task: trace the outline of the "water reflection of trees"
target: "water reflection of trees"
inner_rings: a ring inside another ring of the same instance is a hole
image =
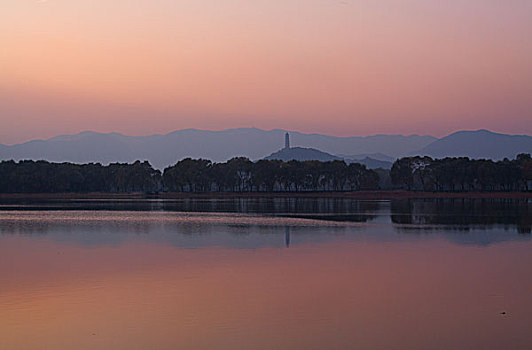
[[[30,199],[3,201],[2,206],[4,210],[80,210],[137,211],[197,212],[240,213],[270,214],[283,216],[342,221],[364,222],[375,218],[375,213],[381,209],[382,202],[372,201],[363,201],[345,198],[309,198],[282,197],[278,198],[242,198],[208,199],[189,198],[173,200],[71,200],[67,201]]]
[[[350,199],[334,198],[300,198],[289,197],[285,198],[232,199],[228,200],[184,200],[183,202],[175,203],[165,203],[164,210],[176,210],[195,212],[225,212],[248,213],[269,214],[288,217],[294,217],[320,220],[362,222],[374,219],[380,208],[380,203],[375,201],[362,201]]]
[[[163,210],[171,210],[198,212],[226,212],[249,213],[317,213],[325,214],[344,213],[373,213],[379,209],[379,203],[374,201],[361,201],[349,199],[335,198],[307,198],[284,197],[280,198],[256,198],[212,199],[205,200],[197,199],[187,199],[180,201],[172,201],[164,202],[162,206]]]
[[[453,199],[415,199],[393,200],[391,204],[391,219],[393,224],[415,226],[420,229],[427,228],[433,229],[435,224],[456,229],[466,230],[471,227],[502,225],[508,227],[516,227],[519,233],[528,234],[532,233],[532,202],[527,199]]]
[[[343,235],[360,226],[338,225],[331,223],[319,223],[298,218],[270,217],[249,215],[217,214],[191,214],[155,213],[144,215],[140,213],[102,213],[95,212],[65,213],[60,212],[17,218],[15,214],[10,218],[0,217],[0,239],[10,236],[45,236],[54,242],[73,243],[87,246],[118,245],[139,239],[179,247],[223,246],[241,248],[254,248],[266,246],[289,246],[293,243],[292,234],[297,238],[295,243],[327,241],[338,235]],[[87,218],[82,218],[82,214],[87,214]]]

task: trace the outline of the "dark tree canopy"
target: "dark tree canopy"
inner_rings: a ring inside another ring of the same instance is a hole
[[[393,184],[400,186],[407,190],[440,191],[532,191],[532,159],[530,154],[519,154],[514,161],[505,159],[501,161],[483,160],[475,160],[463,157],[455,158],[433,159],[429,157],[413,157],[401,158],[394,163],[390,173]]]
[[[52,163],[45,161],[21,161],[17,163],[13,161],[0,162],[0,192],[5,193],[56,193],[79,192],[106,192],[117,193],[158,191],[161,183],[161,172],[153,169],[149,163],[138,161],[132,164],[124,164],[116,163],[104,166],[98,163],[83,164],[83,165],[68,163]]]
[[[274,160],[264,160],[253,162],[246,158],[238,157],[223,163],[213,163],[208,160],[187,158],[165,169],[163,173],[152,168],[148,162],[136,162],[132,164],[113,163],[107,166],[92,163],[88,164],[52,163],[45,161],[8,161],[0,162],[0,193],[56,193],[79,192],[102,192],[119,193],[142,192],[259,192],[284,191],[289,192],[312,191],[349,191],[378,189],[379,178],[377,173],[359,164],[347,164],[342,161],[321,162],[317,161],[308,161],[304,162],[294,161],[286,162]]]
[[[130,164],[115,163],[105,166],[98,163],[83,164],[61,163],[52,163],[45,161],[0,161],[0,193],[42,193],[95,192],[125,193],[138,192],[192,192],[196,193],[215,192],[288,192],[377,190],[381,179],[377,172],[357,163],[347,164],[343,161],[296,161],[262,160],[255,162],[241,156],[222,163],[216,163],[203,159],[184,159],[167,168],[162,172],[152,168],[148,162],[137,162]],[[520,154],[516,159],[499,161],[456,158],[433,159],[429,157],[408,157],[397,160],[392,167],[389,178],[394,185],[407,190],[430,191],[532,191],[532,157],[528,154]]]
[[[257,162],[253,162],[246,158],[238,157],[223,163],[214,163],[201,159],[195,160],[187,158],[170,167],[166,168],[163,173],[163,182],[164,190],[172,192],[270,192],[274,191],[289,192],[316,191],[349,191],[378,189],[379,178],[376,172],[367,169],[359,164],[352,164],[348,165],[342,161],[321,162],[317,161],[295,161],[285,162],[277,160],[261,160]]]

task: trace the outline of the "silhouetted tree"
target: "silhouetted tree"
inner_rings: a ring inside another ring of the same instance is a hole
[[[521,154],[514,160],[505,159],[495,162],[491,160],[473,160],[465,157],[455,158],[433,159],[426,157],[408,157],[399,159],[393,164],[390,174],[393,184],[408,190],[441,191],[507,191],[530,190],[532,186],[532,160],[528,154]]]
[[[138,161],[132,164],[125,164],[115,163],[108,166],[92,163],[83,165],[67,163],[52,163],[45,161],[21,161],[17,163],[13,161],[0,162],[0,192],[7,193],[52,193],[75,192],[152,192],[161,190],[161,172],[153,169],[149,163]]]
[[[321,162],[317,161],[293,161],[285,162],[277,160],[261,160],[257,162],[251,162],[248,158],[238,157],[223,163],[212,163],[202,160],[186,159],[164,170],[163,177],[164,188],[168,191],[200,192],[209,191],[243,192],[280,191],[290,192],[313,191],[334,191],[368,189],[377,189],[379,180],[377,173],[359,164],[352,164],[348,166],[342,161]]]

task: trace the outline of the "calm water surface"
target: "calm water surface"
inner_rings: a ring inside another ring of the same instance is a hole
[[[532,200],[427,200],[361,201],[345,199],[279,199],[96,201],[0,201],[0,349],[532,349]]]

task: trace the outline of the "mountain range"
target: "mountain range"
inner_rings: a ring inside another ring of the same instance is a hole
[[[393,157],[388,160],[381,160],[367,156],[362,157],[362,155],[356,156],[337,156],[312,148],[293,147],[289,148],[284,148],[266,157],[265,159],[271,160],[275,159],[285,161],[295,160],[302,161],[316,160],[321,161],[326,161],[343,160],[349,163],[359,163],[364,165],[370,169],[378,169],[376,168],[390,169],[393,164]],[[383,154],[382,157],[386,157]]]
[[[192,129],[179,130],[170,133],[144,136],[128,136],[117,133],[108,133],[84,132],[73,135],[63,135],[44,140],[36,140],[14,145],[0,145],[0,160],[43,159],[56,162],[68,161],[77,163],[98,162],[105,164],[112,162],[131,162],[137,160],[148,160],[155,167],[161,169],[187,157],[209,159],[216,162],[225,161],[236,156],[245,156],[253,160],[262,159],[282,148],[286,131],[278,129],[268,131],[254,128],[242,128],[219,131],[211,131]],[[485,158],[500,159],[505,157],[513,158],[519,153],[532,153],[532,137],[524,135],[510,135],[494,133],[486,130],[460,131],[439,139],[431,136],[409,135],[378,135],[362,137],[339,137],[320,134],[309,134],[289,131],[292,145],[302,148],[312,148],[335,157],[349,161],[365,159],[390,162],[399,157],[411,155],[427,155],[435,157],[456,156],[467,156],[473,158]]]
[[[323,161],[342,160],[343,158],[312,148],[294,147],[289,148],[284,148],[264,158],[270,160],[277,160],[288,161],[292,160],[307,161],[315,160],[319,161]]]
[[[477,131],[461,131],[453,133],[429,144],[416,153],[422,155],[427,155],[436,158],[465,156],[473,159],[487,158],[497,160],[505,158],[513,159],[520,153],[532,153],[532,137],[524,135],[511,135],[496,133],[486,130],[479,130]]]

